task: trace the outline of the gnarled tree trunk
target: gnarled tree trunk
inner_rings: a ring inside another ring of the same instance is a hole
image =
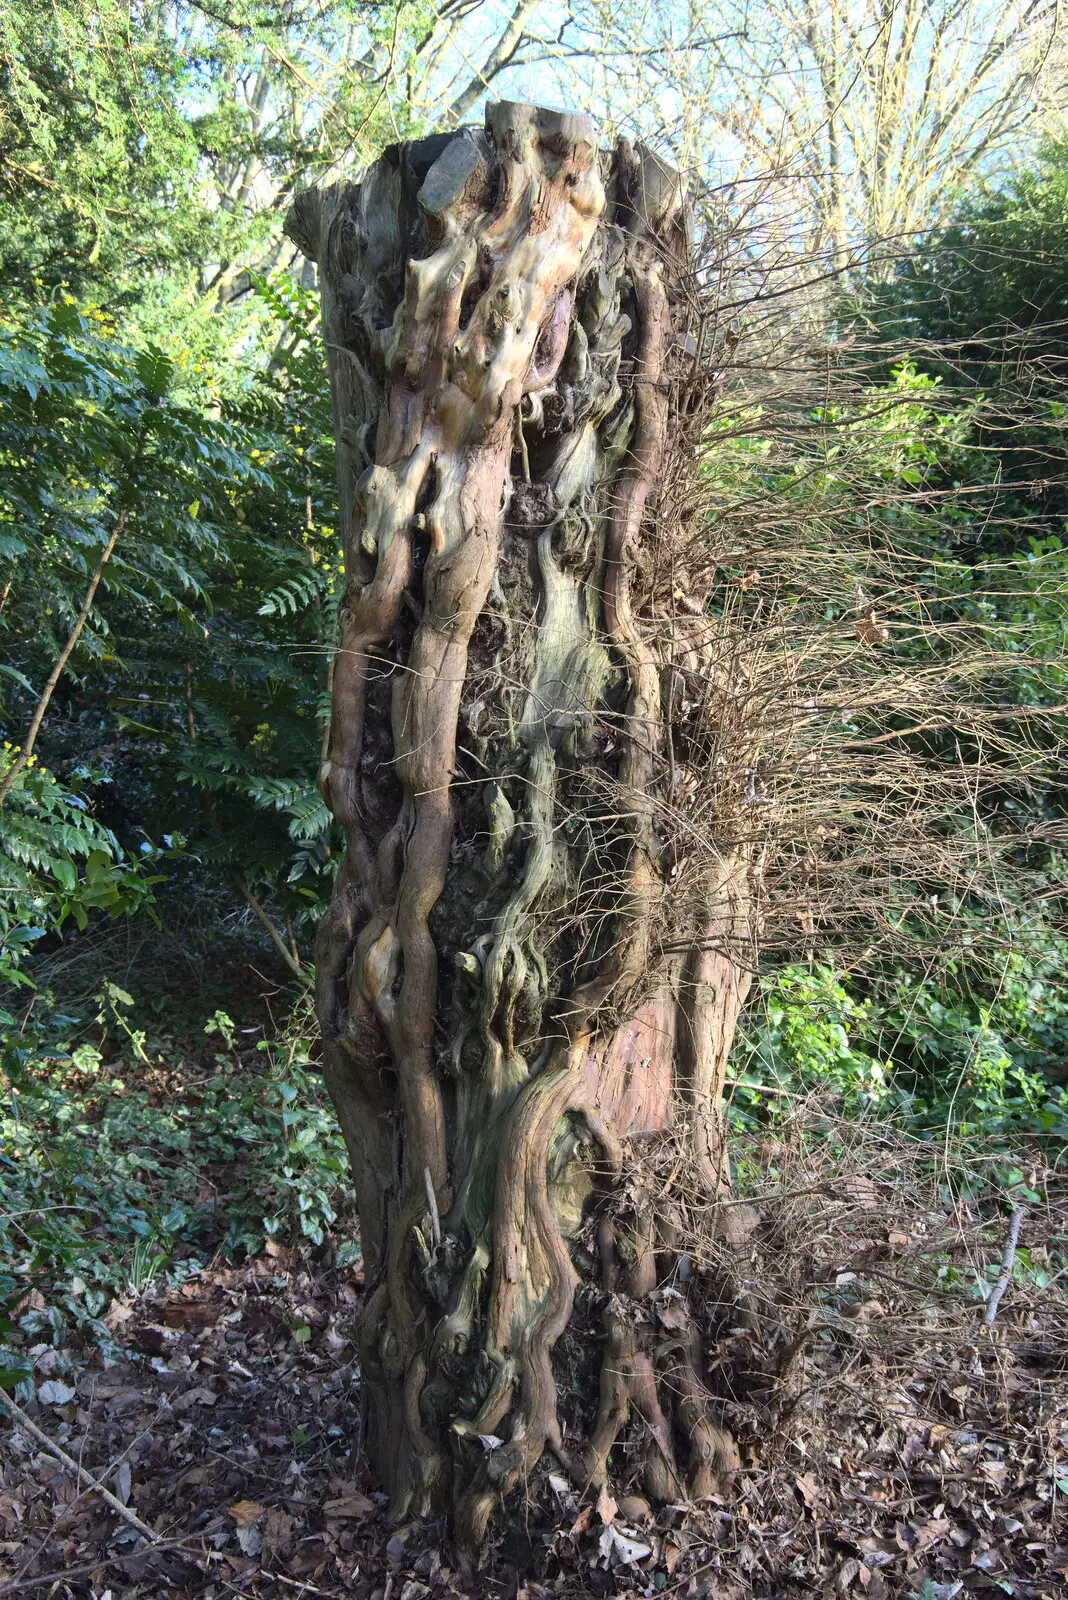
[[[547,1446],[580,1483],[604,1481],[610,1448],[633,1412],[643,1421],[648,1491],[663,1497],[707,1493],[732,1469],[733,1447],[704,1407],[699,1339],[681,1306],[659,1366],[624,1304],[653,1293],[672,1237],[648,1196],[623,1227],[603,1204],[639,1136],[671,1133],[712,1200],[726,1175],[719,1112],[724,1066],[746,990],[755,914],[745,847],[727,846],[683,905],[672,884],[686,842],[669,836],[691,722],[714,715],[707,615],[680,583],[657,502],[682,425],[672,406],[683,357],[681,291],[689,263],[680,179],[640,145],[599,154],[588,119],[506,102],[489,108],[486,128],[389,148],[362,179],[300,196],[287,229],[318,266],[333,396],[347,577],[323,793],[346,831],[347,849],[316,951],[325,1072],[353,1162],[368,1286],[361,1340],[369,1452],[401,1516],[454,1506],[462,1539],[477,1546],[498,1496],[524,1480]],[[599,1414],[585,1443],[562,1438],[552,1352],[571,1315],[578,1276],[569,1245],[582,1228],[595,1230],[605,1333]]]

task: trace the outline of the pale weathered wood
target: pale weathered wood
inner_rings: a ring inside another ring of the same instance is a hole
[[[585,1457],[572,1459],[558,1425],[551,1351],[570,1317],[577,1278],[569,1250],[597,1166],[620,1169],[624,1138],[670,1126],[680,1105],[695,1142],[697,1172],[714,1195],[723,1171],[716,1100],[747,978],[729,954],[703,954],[711,939],[746,937],[745,864],[732,859],[703,898],[686,940],[664,948],[655,936],[669,871],[652,799],[672,781],[671,730],[661,695],[673,645],[643,618],[633,589],[672,438],[671,396],[688,237],[679,176],[639,145],[600,154],[589,118],[506,102],[488,107],[486,128],[388,149],[360,182],[300,196],[286,226],[319,267],[332,389],[348,581],[335,670],[332,738],[320,785],[346,832],[347,850],[317,945],[317,996],[326,1074],[353,1162],[369,1290],[360,1334],[370,1449],[400,1515],[455,1505],[462,1540],[477,1546],[497,1498],[527,1477],[547,1444],[580,1479],[603,1480],[609,1451],[632,1406],[647,1422],[649,1489],[672,1498],[686,1480],[704,1493],[734,1466],[733,1448],[702,1412],[697,1335],[681,1334],[671,1393],[661,1390],[642,1334],[609,1318],[600,1417]],[[651,1224],[620,1261],[611,1228],[602,1235],[604,1287],[640,1298],[657,1287]],[[478,1435],[503,1440],[487,1457]]]

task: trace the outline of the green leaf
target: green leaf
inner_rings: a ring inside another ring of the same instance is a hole
[[[53,874],[65,890],[72,892],[76,889],[77,877],[73,863],[68,860],[57,858],[52,863]]]
[[[5,1366],[0,1366],[0,1390],[12,1390],[32,1376],[32,1367]]]
[[[156,347],[150,346],[148,350],[138,353],[135,362],[136,371],[150,400],[157,402],[163,399],[170,390],[174,378],[175,370],[174,363]]]
[[[33,686],[21,672],[7,664],[0,662],[0,673],[16,682],[27,691],[32,694],[36,693]]]

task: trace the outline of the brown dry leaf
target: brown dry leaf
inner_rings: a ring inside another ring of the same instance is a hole
[[[272,1507],[267,1510],[265,1521],[265,1542],[268,1548],[283,1557],[287,1555],[292,1545],[292,1530],[293,1516],[279,1508]]]
[[[651,1522],[653,1518],[652,1510],[649,1503],[644,1497],[636,1495],[628,1495],[620,1498],[618,1505],[618,1512],[627,1523],[641,1526]]]
[[[373,1513],[375,1509],[374,1502],[358,1491],[354,1490],[344,1495],[327,1501],[323,1505],[324,1514],[331,1517],[345,1519],[349,1518],[360,1519]]]
[[[112,1331],[122,1323],[130,1319],[134,1314],[133,1308],[123,1301],[117,1298],[113,1298],[109,1307],[102,1320],[106,1328]]]
[[[569,1530],[569,1536],[575,1538],[586,1532],[592,1519],[593,1507],[588,1504],[583,1506]]]
[[[748,1243],[760,1226],[760,1214],[756,1207],[746,1204],[733,1203],[715,1208],[713,1224],[716,1236],[730,1246],[739,1246]]]
[[[251,1526],[258,1521],[263,1514],[264,1508],[259,1503],[247,1500],[242,1500],[228,1507],[228,1513],[239,1528]]]
[[[906,1250],[912,1242],[910,1235],[906,1232],[902,1232],[898,1230],[890,1230],[888,1233],[888,1244],[891,1250],[900,1251]]]
[[[917,1532],[913,1554],[918,1555],[935,1543],[945,1538],[951,1532],[951,1524],[947,1518],[930,1518]]]
[[[657,1307],[657,1316],[661,1324],[666,1330],[674,1332],[683,1331],[689,1324],[689,1314],[685,1301],[681,1299],[669,1301]]]
[[[846,1595],[861,1571],[861,1564],[855,1557],[848,1557],[840,1567],[834,1579],[834,1591],[841,1596]]]
[[[106,1410],[109,1417],[113,1418],[121,1416],[133,1410],[139,1409],[143,1406],[145,1398],[144,1392],[140,1389],[134,1388],[124,1388],[116,1391],[107,1399]]]
[[[219,1397],[213,1391],[203,1386],[198,1386],[175,1399],[172,1403],[172,1409],[178,1413],[183,1413],[197,1406],[209,1407],[214,1405]]]
[[[874,645],[888,642],[890,635],[887,627],[878,623],[874,609],[872,609],[866,618],[855,622],[854,626],[858,638],[867,645]]]
[[[822,1493],[813,1473],[809,1473],[798,1477],[795,1481],[798,1490],[806,1506],[813,1510],[822,1503]]]
[[[607,1485],[602,1485],[599,1491],[596,1506],[597,1513],[603,1524],[607,1525],[612,1523],[618,1511],[618,1504],[609,1492]]]
[[[299,1252],[295,1247],[282,1245],[272,1238],[267,1238],[265,1246],[265,1253],[275,1264],[283,1270],[288,1270],[294,1267],[299,1259]],[[266,1270],[275,1270],[273,1267]]]
[[[873,1180],[862,1174],[849,1174],[842,1181],[840,1187],[841,1196],[867,1210],[878,1208],[880,1203],[877,1188]]]

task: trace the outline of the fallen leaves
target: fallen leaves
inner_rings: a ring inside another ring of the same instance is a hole
[[[1068,1490],[1068,1431],[1055,1422],[1064,1397],[1063,1318],[1014,1334],[1007,1320],[995,1360],[960,1337],[949,1298],[911,1329],[899,1279],[921,1269],[930,1241],[881,1175],[878,1185],[857,1175],[817,1201],[818,1185],[784,1175],[782,1189],[806,1189],[796,1214],[814,1230],[807,1254],[793,1237],[789,1258],[754,1254],[748,1272],[787,1304],[801,1308],[795,1325],[765,1310],[759,1326],[701,1328],[716,1378],[740,1384],[728,1418],[743,1445],[745,1469],[730,1500],[653,1509],[642,1496],[639,1418],[613,1454],[611,1483],[592,1492],[547,1459],[526,1487],[521,1516],[529,1520],[531,1569],[518,1592],[528,1600],[566,1600],[663,1592],[687,1600],[754,1600],[755,1596],[810,1594],[818,1600],[948,1600],[955,1594],[996,1599],[1010,1582],[1028,1600],[1054,1600],[1068,1555],[1056,1542],[1055,1514]],[[353,1302],[349,1281],[311,1275],[277,1258],[194,1277],[180,1297],[164,1292],[114,1323],[122,1362],[80,1369],[67,1351],[37,1350],[39,1425],[154,1526],[190,1540],[183,1548],[152,1552],[97,1492],[82,1492],[69,1472],[0,1425],[0,1583],[51,1543],[56,1565],[98,1564],[93,1591],[144,1600],[239,1593],[249,1600],[274,1600],[299,1588],[340,1600],[446,1600],[462,1591],[434,1524],[386,1525],[384,1500],[352,1461],[359,1379],[351,1364]],[[803,1398],[799,1419],[783,1416],[769,1450],[771,1405],[781,1402],[785,1372]],[[499,1594],[509,1555],[492,1546],[473,1595]],[[650,1307],[650,1326],[666,1329],[687,1307],[681,1290],[670,1290]],[[465,1446],[475,1455],[500,1448],[497,1434]],[[697,1319],[701,1313],[697,1271],[685,1288]],[[301,1318],[315,1338],[298,1346],[289,1331]]]
[[[242,1500],[228,1507],[228,1513],[234,1521],[238,1528],[247,1527],[257,1522],[263,1514],[263,1506],[256,1502],[248,1500]]]
[[[604,1525],[608,1525],[613,1522],[619,1509],[616,1501],[612,1496],[606,1484],[600,1487],[596,1504],[597,1514]]]
[[[217,1394],[211,1389],[203,1385],[199,1385],[178,1396],[172,1403],[173,1410],[181,1415],[194,1409],[209,1408],[215,1405],[218,1398]]]
[[[613,1524],[603,1528],[598,1540],[598,1548],[602,1564],[607,1568],[636,1566],[652,1554],[652,1546],[617,1526]]]
[[[239,1547],[244,1555],[251,1557],[259,1555],[263,1547],[263,1535],[259,1525],[264,1509],[259,1503],[248,1500],[242,1500],[229,1507],[228,1514],[234,1520],[236,1537]]]
[[[113,1298],[107,1311],[102,1319],[105,1327],[110,1331],[114,1331],[134,1316],[134,1309],[129,1303],[118,1298]]]
[[[814,1474],[810,1472],[796,1477],[796,1488],[808,1510],[815,1510],[821,1507],[824,1499],[823,1492]]]
[[[621,1498],[618,1505],[618,1512],[626,1523],[642,1525],[653,1521],[653,1512],[649,1502],[639,1495],[628,1495]]]
[[[361,1520],[374,1514],[376,1508],[374,1504],[367,1496],[353,1488],[345,1494],[325,1501],[322,1508],[324,1515],[329,1518]]]
[[[37,1388],[37,1399],[40,1404],[58,1407],[65,1406],[74,1400],[76,1392],[74,1388],[57,1379],[48,1379]]]

